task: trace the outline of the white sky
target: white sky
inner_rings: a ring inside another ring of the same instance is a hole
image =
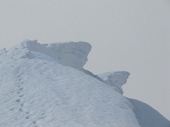
[[[93,47],[92,51],[90,52],[88,64],[84,67],[96,74],[109,71],[120,71],[122,70],[129,71],[131,75],[127,83],[124,87],[125,96],[137,99],[147,103],[156,109],[170,120],[170,78],[170,62],[169,58],[170,40],[170,0],[142,0],[138,1],[134,0],[69,0],[31,0],[27,1],[19,0],[11,1],[13,0],[1,0],[0,9],[0,48],[9,48],[25,39],[36,39],[41,43],[64,41],[85,41],[90,43]]]

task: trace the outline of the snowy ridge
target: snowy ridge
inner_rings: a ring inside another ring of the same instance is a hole
[[[119,127],[140,127],[130,106],[130,101],[114,90],[114,88],[96,79],[97,76],[90,76],[94,74],[87,71],[86,73],[68,66],[62,66],[60,59],[56,59],[60,56],[67,59],[67,55],[73,57],[82,62],[77,65],[82,69],[83,63],[81,60],[83,58],[85,63],[87,55],[90,50],[90,46],[87,46],[88,51],[80,50],[81,46],[87,44],[82,42],[74,43],[64,43],[64,53],[59,50],[59,52],[56,47],[57,43],[52,49],[52,45],[43,45],[39,44],[35,41],[30,42],[26,41],[19,44],[0,56],[0,61],[3,61],[0,65],[0,119],[0,126],[3,127],[70,127]],[[68,49],[73,51],[82,52],[81,56],[78,56],[77,53],[70,52],[71,55],[68,54]],[[68,48],[68,44],[74,46]],[[59,53],[60,55],[56,54],[56,49]],[[79,48],[76,48],[77,44]]]
[[[37,40],[26,40],[24,41],[10,49],[8,54],[14,55],[14,57],[18,57],[15,59],[18,59],[22,57],[27,58],[36,59],[34,58],[43,59],[48,59],[48,60],[57,62],[63,65],[68,66],[81,70],[83,69],[83,67],[87,61],[87,56],[91,49],[91,45],[85,42],[70,42],[60,43],[42,44],[38,43]],[[0,50],[0,54],[4,54],[5,52],[4,48],[3,50]],[[13,53],[19,52],[21,54],[16,56]]]
[[[72,67],[81,70],[87,61],[87,56],[91,49],[91,45],[85,42],[76,42],[78,43],[72,42],[59,43],[43,44],[38,44],[36,40],[32,41],[28,40],[26,40],[20,44],[23,46],[21,47],[26,48],[31,51],[42,53],[54,59],[63,65]]]
[[[128,76],[129,78],[130,73],[125,71],[119,71],[115,72],[109,72],[97,75],[107,84],[115,87],[115,90],[122,94],[123,94],[122,84],[123,85],[127,82]]]
[[[139,109],[138,102],[128,99],[122,95],[123,91],[121,86],[126,83],[127,80],[130,73],[124,71],[112,72],[96,75],[89,71],[84,69],[83,67],[87,60],[87,56],[91,49],[91,45],[85,42],[67,42],[63,43],[41,44],[34,40],[26,40],[13,47],[8,52],[4,49],[0,49],[0,119],[0,127],[159,127],[157,126],[147,126],[150,125],[154,125],[156,124],[151,124],[145,119],[141,119],[143,116],[142,112],[145,111],[150,112],[143,106]],[[164,127],[169,127],[169,123],[164,118],[159,121],[160,123],[165,121],[168,123]],[[151,110],[150,114],[154,114],[156,119],[159,114],[155,114]]]

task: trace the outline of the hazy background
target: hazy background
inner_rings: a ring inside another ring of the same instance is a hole
[[[122,71],[120,70],[130,71],[131,75],[127,83],[124,87],[125,96],[137,99],[147,103],[156,109],[166,117],[170,119],[170,74],[170,60],[169,62],[170,48],[170,0],[99,0],[28,0],[25,1],[21,0],[1,0],[0,5],[0,48],[9,48],[25,39],[37,39],[39,43],[44,43],[60,41],[88,41],[93,47],[93,48],[89,56],[89,60],[85,68],[96,74],[111,71]]]

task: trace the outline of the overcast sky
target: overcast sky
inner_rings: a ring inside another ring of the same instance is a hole
[[[89,55],[89,60],[85,66],[85,68],[96,74],[111,71],[129,71],[131,74],[127,83],[124,87],[125,96],[138,99],[150,105],[156,109],[170,120],[170,79],[170,62],[169,58],[170,52],[170,1],[168,0],[109,0],[33,0],[26,1],[20,0],[1,0],[0,9],[0,48],[6,47],[7,49],[25,39],[37,39],[39,43],[44,43],[64,41],[85,41],[90,43],[93,47],[93,48]]]

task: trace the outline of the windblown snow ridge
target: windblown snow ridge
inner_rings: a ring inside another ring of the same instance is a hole
[[[33,58],[44,59],[48,59],[48,60],[57,62],[63,65],[68,66],[81,70],[83,69],[83,67],[87,61],[87,57],[91,49],[91,45],[86,42],[81,42],[83,41],[77,42],[68,42],[60,43],[42,44],[38,43],[37,40],[26,40],[15,46],[9,50],[10,54],[12,53],[10,52],[15,52],[16,54],[16,50],[20,50],[20,57],[28,58],[35,59]],[[5,49],[1,49],[0,51],[0,55],[1,55],[7,52],[6,51]],[[14,56],[15,58],[15,54],[13,54]]]
[[[122,94],[123,94],[123,91],[121,86],[126,83],[127,79],[130,74],[131,73],[123,71],[113,72],[104,73],[99,75],[95,75],[91,72],[87,70],[86,71],[83,67],[86,63],[88,59],[87,57],[92,47],[89,43],[80,41],[81,42],[59,42],[48,44],[41,44],[36,41],[38,40],[24,40],[24,41],[13,47],[8,51],[5,50],[7,49],[1,49],[0,52],[0,56],[4,58],[0,59],[0,63],[3,63],[2,59],[3,60],[10,61],[13,59],[17,60],[22,58],[37,59],[51,61],[59,63],[65,66],[69,66],[71,67],[79,70],[109,85],[114,86],[115,90]]]
[[[136,127],[140,127],[136,118],[132,110],[132,106],[129,100],[114,90],[114,88],[104,83],[101,78],[82,68],[87,60],[87,56],[91,48],[90,44],[83,42],[77,42],[45,44],[40,44],[35,41],[27,40],[11,48],[7,53],[3,48],[0,57],[0,119],[0,127],[66,127]]]

